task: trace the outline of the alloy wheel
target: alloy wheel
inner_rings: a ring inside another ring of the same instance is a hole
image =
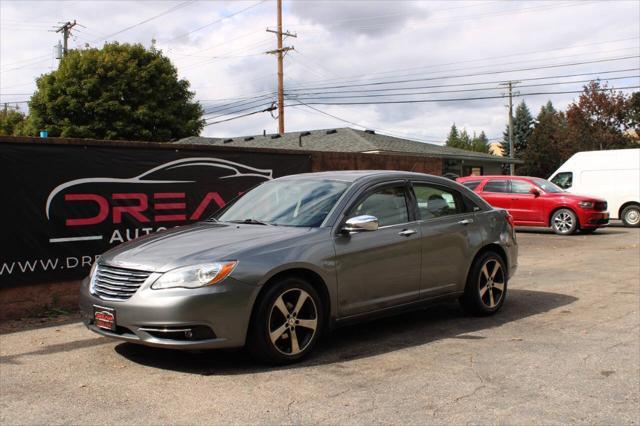
[[[318,326],[318,314],[315,302],[309,293],[299,288],[285,290],[275,301],[270,310],[268,329],[270,340],[274,347],[281,353],[288,356],[294,356],[304,351],[312,342]]]
[[[554,226],[559,232],[564,233],[568,233],[573,229],[574,225],[574,218],[568,211],[562,211],[554,216]]]
[[[479,293],[482,303],[486,306],[492,309],[498,305],[502,299],[505,291],[505,277],[503,269],[499,261],[495,259],[488,259],[484,264],[481,270],[479,278]]]

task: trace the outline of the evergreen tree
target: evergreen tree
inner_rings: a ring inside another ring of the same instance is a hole
[[[542,107],[537,117],[537,122],[528,140],[527,146],[524,152],[523,157],[525,163],[518,173],[545,178],[546,178],[563,163],[565,159],[562,153],[567,137],[567,122],[564,113],[558,113],[549,101],[545,106]]]
[[[481,131],[479,136],[475,137],[475,132],[471,144],[471,150],[478,152],[489,153],[489,141],[484,131]]]
[[[458,148],[467,150],[471,150],[471,138],[466,130],[467,129],[463,129],[461,133],[460,132],[459,144]]]
[[[455,124],[456,123],[453,123],[446,141],[446,146],[451,147],[459,147],[459,133]]]
[[[513,132],[515,157],[520,159],[526,149],[528,140],[533,130],[534,123],[533,118],[524,100],[516,107],[515,115],[513,119]],[[509,156],[510,149],[509,142],[509,129],[508,124],[503,134],[503,138],[502,147],[505,153],[505,156]]]

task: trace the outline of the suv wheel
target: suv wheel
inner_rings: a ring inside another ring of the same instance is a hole
[[[467,311],[475,315],[484,316],[493,314],[501,308],[505,300],[507,292],[507,283],[508,279],[504,261],[501,256],[494,252],[486,252],[477,258],[472,265],[467,281],[464,294],[460,299],[462,307]]]
[[[621,214],[621,218],[625,226],[630,227],[640,227],[640,206],[636,205],[629,205],[623,209]]]
[[[564,208],[558,210],[552,215],[551,222],[551,226],[555,233],[561,235],[569,235],[573,233],[577,230],[578,226],[578,222],[577,217],[573,211],[569,209]]]
[[[300,360],[310,353],[320,337],[324,322],[322,301],[313,286],[300,278],[290,277],[279,282],[267,290],[258,302],[256,313],[251,327],[249,339],[249,348],[252,354],[261,360],[271,364],[286,364]]]

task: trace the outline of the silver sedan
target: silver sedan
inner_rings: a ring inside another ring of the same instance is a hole
[[[480,316],[496,313],[506,300],[508,280],[517,268],[517,247],[512,220],[507,211],[493,208],[467,188],[444,178],[416,173],[384,171],[340,171],[289,176],[265,182],[228,204],[208,220],[144,237],[119,246],[102,255],[81,287],[81,307],[87,328],[102,335],[144,345],[188,349],[246,347],[256,358],[271,363],[287,363],[299,360],[310,353],[323,334],[340,325],[420,307],[437,299],[458,298],[465,309]]]

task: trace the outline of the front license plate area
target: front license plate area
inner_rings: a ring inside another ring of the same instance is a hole
[[[99,328],[111,331],[116,331],[116,318],[115,309],[96,305],[94,305],[94,324]]]

